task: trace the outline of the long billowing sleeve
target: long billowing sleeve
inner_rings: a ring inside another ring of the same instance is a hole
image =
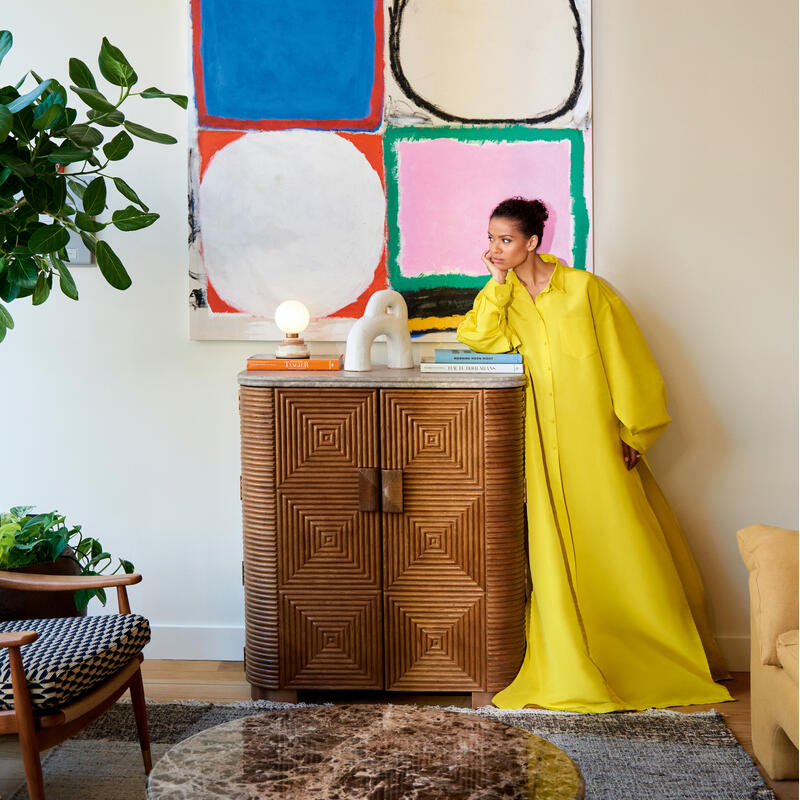
[[[479,352],[494,353],[509,352],[519,345],[519,340],[508,325],[506,309],[511,300],[513,288],[509,281],[499,285],[492,277],[476,297],[473,306],[457,329],[457,339],[472,349]]]
[[[632,315],[625,305],[607,284],[597,279],[589,290],[596,333],[615,413],[620,423],[620,439],[641,453],[647,451],[663,432],[671,421],[666,409],[666,393],[662,377],[640,330]]]

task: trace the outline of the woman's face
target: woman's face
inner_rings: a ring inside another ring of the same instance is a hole
[[[493,264],[504,272],[522,265],[531,253],[535,251],[538,241],[538,236],[527,237],[519,228],[515,220],[503,217],[492,217],[489,222],[488,235],[489,244],[488,255]]]

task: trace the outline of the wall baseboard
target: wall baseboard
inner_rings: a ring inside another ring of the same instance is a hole
[[[144,651],[145,659],[242,661],[245,636],[244,627],[210,626],[178,626],[152,625],[151,630],[151,641]]]
[[[145,656],[150,659],[181,660],[205,660],[242,661],[245,636],[244,627],[210,626],[165,626],[155,625],[151,627],[152,639],[145,651]],[[750,641],[749,636],[718,636],[717,639],[730,671],[749,671],[749,657]]]

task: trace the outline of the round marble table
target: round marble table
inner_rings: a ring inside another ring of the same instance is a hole
[[[389,705],[310,706],[270,711],[210,728],[172,747],[153,768],[148,784],[148,799],[155,800],[255,800],[278,798],[285,800],[553,800],[579,800],[584,797],[584,784],[577,766],[564,752],[545,740],[523,730],[482,717],[428,707]]]

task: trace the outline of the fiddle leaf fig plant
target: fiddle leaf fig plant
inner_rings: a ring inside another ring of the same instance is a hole
[[[176,138],[130,120],[121,107],[132,95],[147,99],[167,99],[186,110],[187,96],[167,93],[155,87],[132,91],[139,77],[122,52],[103,37],[98,59],[99,74],[112,87],[100,89],[92,70],[78,58],[69,59],[70,90],[88,107],[82,120],[70,101],[67,89],[55,79],[42,79],[33,69],[14,85],[0,86],[0,299],[6,303],[30,296],[34,306],[46,301],[56,280],[65,296],[77,301],[79,291],[67,265],[70,234],[78,235],[95,257],[100,272],[111,286],[122,291],[132,285],[129,273],[110,245],[97,236],[110,224],[122,231],[135,231],[153,224],[159,218],[124,180],[109,171],[133,151],[135,139],[174,145]],[[9,311],[0,301],[0,342],[15,325]],[[0,30],[0,65],[13,44],[12,33]],[[121,204],[106,221],[97,220],[112,204]],[[31,88],[22,87],[31,80],[37,84]]]
[[[67,526],[64,516],[55,511],[41,514],[32,514],[33,506],[17,506],[4,513],[0,513],[0,569],[16,569],[44,562],[55,562],[61,555],[70,558],[79,565],[82,575],[103,575],[114,561],[97,539],[83,536],[80,525]],[[76,607],[80,610],[86,607],[92,597],[97,597],[104,606],[106,602],[105,590],[100,588],[74,591]],[[121,569],[126,573],[133,573],[134,567],[130,561],[118,558],[118,564],[111,574],[115,574]]]

